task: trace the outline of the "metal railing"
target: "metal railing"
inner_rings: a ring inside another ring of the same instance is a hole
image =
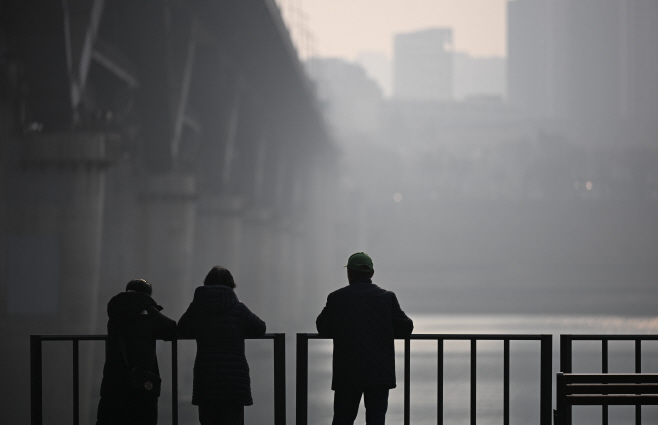
[[[642,373],[642,341],[658,341],[658,335],[605,335],[583,334],[579,335],[563,334],[560,337],[560,371],[564,373],[573,373],[573,341],[601,341],[601,373],[608,373],[609,365],[609,356],[608,341],[634,341],[634,373]],[[636,425],[642,425],[642,411],[641,406],[635,406]],[[602,406],[602,424],[608,425],[608,406]],[[571,418],[571,407],[568,406],[567,418]]]
[[[552,424],[552,335],[468,334],[412,334],[410,338],[404,339],[404,425],[410,425],[410,398],[411,340],[437,340],[438,351],[437,356],[438,371],[437,394],[437,425],[443,425],[443,371],[444,341],[461,340],[470,341],[470,425],[476,425],[476,399],[477,377],[476,371],[477,359],[477,341],[503,341],[503,377],[504,381],[503,390],[503,406],[504,425],[509,425],[510,387],[510,341],[523,340],[535,340],[540,341],[540,385],[539,393],[540,403],[540,412],[539,425],[548,425]],[[307,425],[308,421],[308,339],[327,339],[316,334],[304,333],[297,333],[296,394],[296,425]]]
[[[73,383],[72,387],[73,403],[73,425],[80,425],[79,370],[79,341],[107,341],[107,335],[30,335],[31,399],[31,425],[43,425],[43,366],[42,345],[43,341],[71,341],[73,350],[72,356],[73,372]],[[262,337],[249,339],[273,339],[274,375],[274,425],[285,425],[286,421],[285,355],[285,334],[280,333],[266,334]],[[172,340],[171,344],[172,400],[172,425],[178,425],[178,347],[177,340]]]

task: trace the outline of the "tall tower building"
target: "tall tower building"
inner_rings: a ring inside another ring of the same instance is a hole
[[[452,100],[453,75],[452,66],[452,30],[447,28],[433,28],[424,30],[394,35],[394,79],[393,96],[398,99],[405,100],[438,100],[445,101]]]
[[[658,3],[654,0],[580,0],[576,2],[565,0],[516,0],[508,3],[508,89],[510,103],[524,111],[528,116],[553,123],[570,139],[579,144],[603,147],[617,146],[621,143],[657,146],[658,126],[653,118],[658,111]]]
[[[508,3],[507,11],[508,17],[508,60],[507,76],[508,84],[508,99],[511,104],[522,110],[529,116],[533,118],[542,118],[555,117],[555,87],[559,85],[552,80],[557,77],[558,56],[554,50],[556,43],[552,26],[554,22],[552,15],[552,0],[516,0]]]

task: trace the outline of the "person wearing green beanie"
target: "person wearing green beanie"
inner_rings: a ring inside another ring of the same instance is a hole
[[[374,268],[371,257],[363,252],[357,252],[349,257],[346,267],[349,285],[330,293],[325,306],[315,322],[319,335],[333,340],[332,389],[334,393],[334,413],[332,425],[352,425],[357,415],[360,402],[363,395],[366,412],[366,424],[371,425],[384,425],[388,402],[389,389],[396,388],[394,338],[406,338],[413,332],[413,322],[401,309],[396,296],[393,292],[385,290],[372,283]]]

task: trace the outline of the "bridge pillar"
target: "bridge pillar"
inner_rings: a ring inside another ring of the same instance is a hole
[[[89,333],[97,330],[96,313],[98,294],[105,179],[105,169],[118,155],[118,137],[107,133],[72,132],[56,134],[35,134],[21,140],[21,166],[18,172],[23,183],[12,188],[13,212],[10,219],[10,245],[15,248],[9,252],[9,276],[7,300],[9,313],[55,314],[57,324],[48,319],[48,324],[54,324],[59,331],[66,329],[72,333]],[[27,296],[34,293],[37,299]]]
[[[273,291],[280,286],[275,281],[275,267],[286,267],[275,263],[273,255],[270,217],[271,213],[267,209],[254,207],[244,211],[243,218],[242,242],[240,246],[240,280],[236,281],[238,292],[249,307],[265,321],[271,323],[276,316],[272,314],[279,296]]]
[[[194,286],[202,285],[205,277],[210,268],[217,265],[225,267],[234,274],[238,271],[240,248],[242,241],[243,219],[241,214],[243,209],[241,197],[235,196],[218,195],[220,196],[209,196],[200,201],[196,228],[194,266],[193,274]]]
[[[303,299],[304,289],[301,272],[305,269],[315,267],[303,261],[304,246],[300,242],[301,229],[286,218],[286,220],[279,220],[273,224],[274,255],[275,271],[275,281],[279,283],[279,291],[283,291],[289,295],[286,302],[293,304],[296,308],[286,309],[281,306],[276,306],[279,312],[279,319],[282,323],[282,329],[297,329],[303,323],[304,318],[299,314],[304,308],[304,303],[308,301]],[[302,299],[298,303],[298,297]]]
[[[145,185],[142,194],[144,216],[141,231],[143,238],[139,243],[144,269],[144,278],[154,284],[154,296],[166,309],[162,312],[177,321],[186,308],[194,286],[191,280],[191,272],[196,210],[196,181],[193,175],[170,173],[163,173],[146,177]]]
[[[11,324],[2,353],[4,359],[17,359],[16,354],[24,352],[26,335],[32,333],[59,333],[86,334],[98,332],[97,313],[106,168],[118,158],[119,137],[111,133],[77,131],[57,133],[34,133],[14,139],[11,163],[7,167],[7,172],[14,184],[6,188],[9,207],[6,217],[6,245],[3,256],[7,277],[4,295],[4,310],[6,322]],[[81,394],[92,394],[91,367],[95,349],[91,347],[80,356]],[[50,395],[44,406],[45,412],[70,402],[68,393],[60,391],[56,383],[44,388]],[[57,345],[49,350],[49,361],[65,363],[70,357],[69,346]],[[50,382],[60,383],[70,379],[70,371],[60,368],[51,371]],[[2,394],[6,400],[27,392],[29,381],[17,380],[11,382],[25,382],[25,391],[13,386],[9,394]],[[89,399],[81,399],[81,415],[90,416]],[[24,371],[19,359],[12,369]]]

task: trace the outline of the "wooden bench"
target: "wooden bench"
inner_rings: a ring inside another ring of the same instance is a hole
[[[555,425],[571,425],[571,406],[578,405],[598,405],[602,406],[617,405],[658,405],[658,374],[650,373],[625,374],[611,373],[577,374],[557,372]]]

